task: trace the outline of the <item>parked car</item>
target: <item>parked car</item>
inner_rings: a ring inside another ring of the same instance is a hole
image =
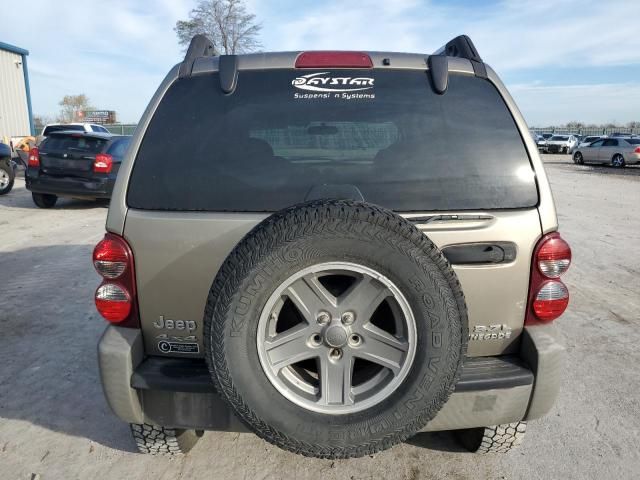
[[[589,135],[591,136],[586,136],[579,140],[579,141],[575,147],[574,145],[574,147],[570,153],[575,153],[575,151],[579,148],[584,147],[602,138],[607,138],[606,136],[602,135]]]
[[[368,455],[392,446],[422,430],[456,430],[465,447],[478,452],[504,452],[521,443],[526,421],[543,416],[552,407],[560,385],[563,351],[553,322],[566,308],[570,294],[560,278],[570,265],[570,248],[560,236],[551,192],[539,155],[524,142],[528,127],[497,74],[483,61],[467,36],[456,37],[434,55],[354,52],[312,52],[222,56],[211,60],[213,45],[202,34],[193,38],[183,62],[169,72],[142,119],[120,170],[107,218],[107,234],[94,250],[93,263],[103,279],[95,294],[96,307],[109,324],[99,342],[99,363],[105,396],[115,414],[129,425],[140,452],[173,454],[188,450],[205,430],[248,428],[267,441],[292,452],[324,458],[344,458]]]
[[[49,134],[38,147],[34,147],[29,154],[25,177],[27,189],[31,191],[34,202],[39,208],[50,208],[54,206],[59,196],[90,199],[108,199],[111,195],[118,170],[130,140],[130,136],[119,136],[95,132],[55,131]]]
[[[47,124],[43,129],[41,133],[37,138],[37,145],[39,145],[45,137],[49,136],[52,132],[61,131],[93,132],[110,134],[109,130],[104,126],[96,124],[75,122],[69,123],[55,123]]]
[[[640,138],[607,138],[597,140],[587,145],[578,148],[573,155],[573,159],[575,164],[594,163],[608,164],[614,167],[623,167],[630,164],[636,164],[640,163]]]
[[[568,153],[577,143],[577,138],[572,135],[552,135],[547,142],[547,151],[550,153]]]
[[[15,164],[11,158],[11,150],[9,145],[0,142],[0,195],[4,195],[10,192],[14,184],[15,172]]]
[[[547,151],[547,139],[542,135],[536,135],[535,140],[539,151],[542,152],[546,153]]]

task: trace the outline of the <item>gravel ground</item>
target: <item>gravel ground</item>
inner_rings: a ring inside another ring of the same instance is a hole
[[[95,344],[105,325],[94,310],[92,296],[99,280],[90,263],[91,248],[103,235],[106,205],[65,199],[53,210],[37,210],[19,177],[11,194],[0,198],[0,320],[0,478],[5,479],[235,478],[414,479],[447,478],[463,479],[636,478],[640,475],[640,328],[640,257],[636,254],[640,245],[640,167],[618,169],[572,165],[568,156],[548,155],[545,160],[557,203],[562,234],[573,247],[574,263],[566,279],[572,294],[570,309],[559,322],[569,353],[561,395],[553,411],[546,418],[531,423],[523,448],[506,456],[478,456],[462,452],[448,433],[422,434],[399,446],[375,456],[352,460],[328,461],[299,457],[270,446],[251,434],[207,433],[188,456],[174,459],[149,457],[135,453],[127,426],[113,416],[105,403],[98,378]]]

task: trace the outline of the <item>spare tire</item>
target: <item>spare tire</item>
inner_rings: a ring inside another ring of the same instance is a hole
[[[262,438],[292,452],[323,458],[342,458],[362,456],[391,447],[419,431],[436,415],[455,387],[466,348],[468,322],[463,294],[457,277],[437,247],[413,225],[395,213],[373,205],[352,201],[324,200],[291,207],[269,216],[245,236],[224,262],[211,286],[204,318],[206,359],[216,388],[241,420]]]

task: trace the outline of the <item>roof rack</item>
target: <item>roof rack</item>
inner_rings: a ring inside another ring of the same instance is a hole
[[[179,78],[187,77],[191,75],[192,70],[195,60],[200,57],[204,57],[217,56],[218,54],[211,40],[205,34],[197,34],[192,39],[186,52],[185,57],[179,69]]]
[[[471,39],[466,35],[459,35],[446,43],[444,46],[435,51],[433,55],[440,55],[461,58],[470,60],[476,77],[487,78],[487,74],[485,65],[482,59],[478,53]]]

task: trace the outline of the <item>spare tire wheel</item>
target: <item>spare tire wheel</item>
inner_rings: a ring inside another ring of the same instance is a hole
[[[207,362],[217,389],[234,411],[259,437],[293,452],[323,458],[359,457],[389,448],[419,431],[436,415],[454,389],[466,350],[467,316],[463,294],[455,273],[435,245],[409,222],[392,212],[366,203],[326,200],[292,206],[268,217],[247,234],[226,259],[211,286],[204,318]]]

